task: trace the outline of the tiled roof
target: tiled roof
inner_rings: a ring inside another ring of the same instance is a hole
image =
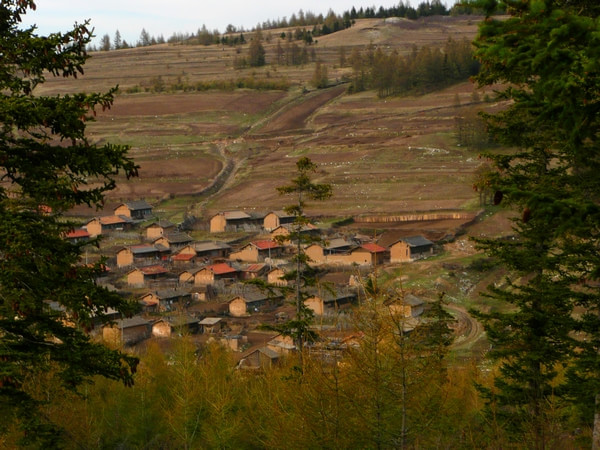
[[[251,264],[246,267],[245,267],[244,271],[247,272],[259,272],[265,268],[266,266],[267,265],[262,263],[258,263],[256,264]]]
[[[146,226],[145,228],[155,227],[168,228],[172,228],[176,226],[176,225],[167,220],[161,220],[154,222]]]
[[[168,270],[162,266],[158,265],[151,265],[153,266],[148,266],[140,268],[139,270],[146,275],[154,275],[163,274],[168,272]]]
[[[211,270],[214,274],[219,275],[225,274],[228,273],[234,273],[238,271],[225,263],[221,263],[212,265],[206,267],[206,269]]]
[[[174,261],[189,261],[196,257],[196,255],[191,253],[179,253],[179,254],[172,256],[171,260],[172,259]]]
[[[155,246],[148,244],[141,244],[137,245],[133,245],[129,247],[131,251],[134,255],[141,255],[145,254],[154,253],[158,251],[158,250]]]
[[[403,241],[407,243],[409,246],[413,247],[420,246],[431,245],[434,243],[422,236],[409,236],[411,237],[406,237],[399,240],[399,241]]]
[[[123,216],[111,215],[113,216],[104,216],[99,219],[101,224],[104,225],[108,225],[121,224],[130,223],[131,221],[130,219],[126,218]]]
[[[280,246],[275,242],[271,240],[260,240],[258,241],[253,241],[252,244],[256,246],[259,250],[265,250],[277,248]]]
[[[149,204],[144,200],[139,200],[135,201],[131,201],[124,204],[132,211],[139,210],[152,209],[152,206]]]
[[[379,253],[384,252],[387,250],[385,248],[374,243],[366,243],[362,245],[361,246],[361,247],[372,253]]]
[[[214,325],[222,321],[222,318],[210,317],[206,317],[199,322],[200,325]]]
[[[228,220],[245,219],[249,219],[251,216],[246,213],[242,211],[228,211],[223,213],[224,217]]]
[[[80,229],[74,229],[76,230],[72,230],[65,235],[67,239],[72,239],[90,237],[90,235],[86,230]]]
[[[326,246],[325,248],[329,249],[333,249],[347,247],[351,247],[352,243],[349,242],[342,238],[335,238],[328,241]]]
[[[223,242],[200,242],[195,244],[195,248],[197,252],[211,251],[218,250],[224,250],[231,249],[231,247],[227,244]]]
[[[169,243],[178,244],[192,242],[193,238],[185,233],[181,232],[173,232],[175,233],[171,233],[164,235],[166,236],[162,236],[167,239]]]

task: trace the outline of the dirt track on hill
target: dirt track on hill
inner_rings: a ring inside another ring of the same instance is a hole
[[[274,115],[267,125],[260,130],[261,133],[282,133],[303,128],[307,119],[316,111],[327,103],[345,92],[347,88],[344,84],[318,92],[314,94],[308,94],[302,102],[285,107]]]

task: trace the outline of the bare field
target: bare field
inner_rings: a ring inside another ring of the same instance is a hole
[[[109,201],[119,201],[142,197],[154,202],[184,206],[185,210],[203,218],[219,210],[243,208],[264,211],[281,207],[290,201],[277,195],[276,189],[294,176],[294,163],[300,156],[308,156],[320,166],[317,181],[332,183],[335,197],[324,204],[309,205],[312,214],[345,216],[367,214],[392,214],[417,211],[474,210],[478,207],[476,194],[471,189],[471,174],[478,165],[477,152],[457,146],[453,137],[455,118],[473,107],[494,108],[490,103],[470,104],[474,86],[464,83],[432,94],[381,100],[372,91],[348,96],[344,84],[315,92],[308,83],[314,71],[314,63],[296,67],[270,65],[254,69],[234,70],[233,63],[237,50],[228,46],[166,45],[95,53],[86,65],[86,75],[75,82],[51,78],[43,87],[45,93],[104,90],[119,83],[121,90],[112,109],[98,114],[97,121],[89,125],[90,138],[97,140],[130,145],[132,155],[141,167],[140,178],[132,181],[120,180]],[[317,58],[328,65],[330,81],[338,80],[352,69],[339,66],[339,48],[343,46],[348,57],[353,47],[363,48],[371,43],[386,50],[411,51],[414,45],[442,45],[449,39],[474,38],[477,17],[426,18],[415,22],[402,19],[363,19],[350,29],[319,38],[313,46]],[[257,91],[244,89],[232,91],[168,92],[174,82],[193,83],[204,80],[240,78],[288,79],[294,87],[288,91]],[[266,32],[267,61],[274,61],[279,30]],[[159,75],[167,90],[160,93],[144,92]],[[143,92],[132,95],[124,92],[135,85]],[[216,183],[220,188],[204,196],[205,189]],[[247,52],[247,44],[239,49],[240,54]],[[462,106],[456,104],[457,95]]]

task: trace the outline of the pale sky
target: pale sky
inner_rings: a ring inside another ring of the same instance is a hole
[[[143,27],[153,36],[163,35],[166,40],[175,32],[194,33],[205,24],[210,31],[217,29],[222,33],[228,24],[249,29],[264,21],[287,17],[301,10],[325,15],[331,9],[338,14],[355,7],[389,7],[398,5],[400,0],[376,0],[378,2],[358,0],[253,0],[168,0],[104,0],[100,1],[80,0],[36,0],[37,10],[28,12],[24,17],[23,23],[27,25],[36,24],[38,28],[38,34],[44,35],[55,31],[67,31],[76,22],[80,23],[89,18],[95,30],[96,44],[102,35],[109,34],[112,39],[117,28],[124,40],[133,45],[139,40],[140,33]],[[441,0],[448,6],[454,4],[455,0]],[[421,0],[410,0],[409,3],[416,7]]]

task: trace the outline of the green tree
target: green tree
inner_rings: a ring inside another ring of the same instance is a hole
[[[123,46],[123,41],[120,33],[118,29],[117,29],[115,33],[115,34],[113,42],[113,48],[116,49],[121,49]]]
[[[281,195],[291,195],[296,201],[291,205],[286,207],[285,211],[295,217],[290,233],[286,238],[295,244],[296,249],[295,262],[295,270],[286,274],[286,278],[294,283],[294,300],[296,308],[295,318],[285,323],[281,329],[284,334],[292,336],[299,353],[301,369],[303,365],[303,353],[305,343],[314,339],[310,326],[313,315],[311,310],[304,304],[309,295],[305,288],[314,285],[316,280],[312,269],[308,265],[309,259],[304,250],[304,244],[314,240],[302,230],[308,225],[309,221],[305,214],[306,200],[324,201],[331,197],[332,193],[331,185],[314,183],[311,179],[311,175],[316,171],[318,166],[307,157],[303,157],[296,162],[297,176],[291,180],[290,184],[276,188]]]
[[[489,155],[498,170],[492,184],[496,192],[494,200],[515,210],[514,240],[480,240],[481,245],[511,271],[503,287],[491,287],[486,295],[513,305],[508,312],[481,313],[493,348],[491,355],[499,359],[501,365],[494,389],[486,392],[490,411],[495,404],[515,440],[528,436],[532,449],[557,444],[555,433],[550,429],[553,411],[560,400],[573,399],[576,406],[588,412],[583,419],[591,426],[595,415],[600,422],[600,322],[599,261],[600,235],[599,178],[600,94],[600,5],[586,0],[564,1],[552,0],[477,2],[488,14],[475,41],[477,58],[481,61],[481,71],[477,78],[480,85],[504,84],[508,86],[500,93],[500,97],[511,101],[504,111],[487,117],[488,125],[499,142],[517,150]],[[499,7],[511,12],[508,20],[496,20],[492,14]],[[594,424],[594,448],[600,448],[600,424]],[[573,312],[576,307],[585,312],[576,316]],[[561,376],[566,365],[568,378]]]
[[[127,155],[127,147],[108,144],[98,145],[91,143],[85,135],[87,121],[92,120],[97,108],[107,109],[112,105],[115,88],[104,94],[37,95],[36,88],[49,76],[77,77],[82,72],[87,56],[85,48],[92,38],[87,21],[68,32],[37,36],[35,27],[21,28],[21,16],[36,5],[32,0],[3,1],[0,6],[2,58],[0,62],[0,161],[3,182],[0,188],[0,364],[0,409],[3,420],[0,426],[0,433],[14,421],[29,429],[28,439],[55,439],[56,435],[39,413],[38,401],[23,388],[24,379],[31,373],[52,370],[66,387],[74,388],[93,375],[100,375],[131,384],[138,359],[93,342],[87,333],[96,320],[104,320],[106,311],[111,307],[129,313],[131,305],[121,297],[96,284],[95,279],[102,271],[100,265],[89,267],[80,263],[81,244],[70,244],[62,236],[75,226],[62,218],[62,213],[76,205],[101,206],[105,192],[115,187],[115,175],[123,171],[128,177],[137,175],[137,167]]]
[[[260,33],[256,32],[254,37],[250,43],[249,47],[248,60],[249,65],[253,67],[259,67],[265,65],[265,50],[262,44],[261,39]]]
[[[327,66],[321,63],[321,61],[317,61],[315,65],[315,69],[311,80],[311,84],[316,88],[323,88],[327,87],[328,83],[328,75]]]
[[[103,51],[110,51],[111,49],[111,42],[110,37],[108,34],[104,34],[102,38],[100,48]]]

